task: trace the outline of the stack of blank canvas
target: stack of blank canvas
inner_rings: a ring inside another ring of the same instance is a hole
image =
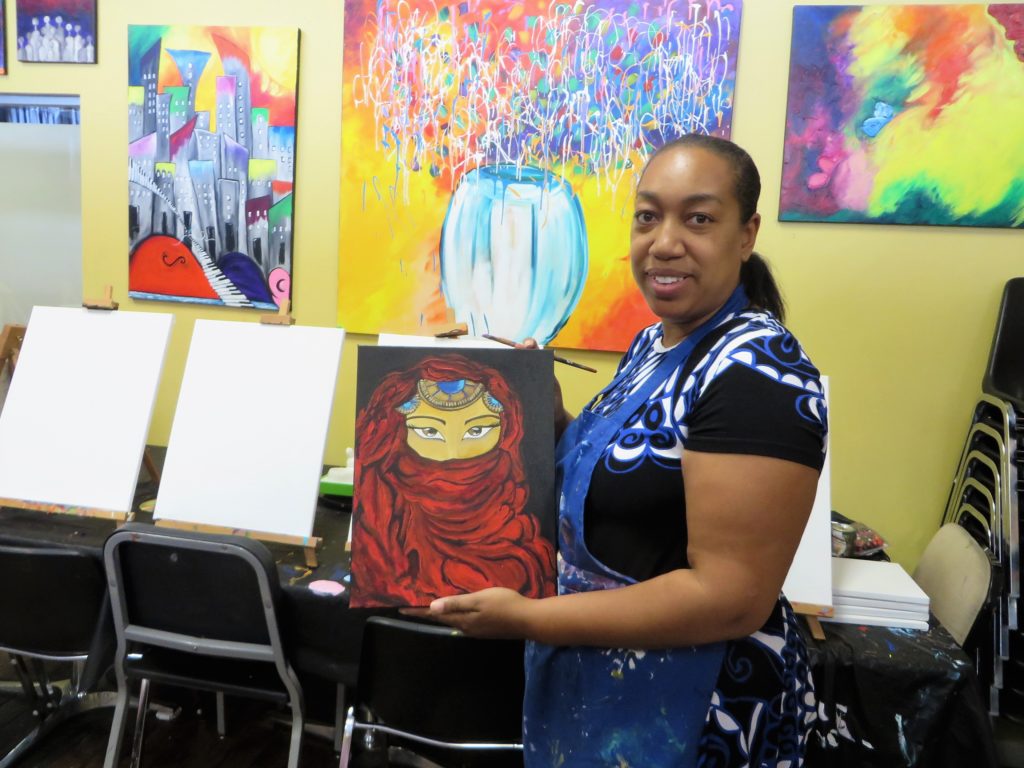
[[[843,623],[928,630],[929,598],[898,563],[834,557],[832,561],[832,581],[834,616],[823,620]]]

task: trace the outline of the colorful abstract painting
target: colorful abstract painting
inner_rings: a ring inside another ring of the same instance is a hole
[[[797,6],[794,11],[788,104],[779,219],[786,221],[819,221],[1002,227],[1024,227],[1024,4],[873,6]]]
[[[551,407],[553,392],[553,361],[551,351],[415,348],[361,346],[358,353],[351,606],[424,606],[437,597],[470,592],[491,586],[507,586],[533,598],[554,594],[555,550],[554,434]]]
[[[97,42],[96,0],[16,0],[17,58],[21,62],[89,64],[95,63]]]
[[[134,298],[275,309],[291,297],[293,199],[298,53],[298,29],[159,26],[129,26],[129,136],[129,295]]]
[[[6,30],[5,21],[6,15],[5,0],[0,0],[0,75],[7,75],[6,64]]]
[[[649,4],[628,0],[586,0],[573,4],[543,0],[468,0],[448,3],[431,0],[345,0],[339,322],[350,331],[417,333],[465,322],[471,331],[520,339],[529,336],[561,346],[621,350],[651,317],[633,284],[626,261],[635,180],[649,153],[666,141],[689,132],[730,135],[741,0],[666,0]]]

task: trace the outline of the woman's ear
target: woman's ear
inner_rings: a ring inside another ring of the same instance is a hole
[[[755,246],[761,220],[760,213],[754,213],[742,226],[742,230],[743,234],[741,243],[742,247],[742,261],[746,262],[753,251]]]

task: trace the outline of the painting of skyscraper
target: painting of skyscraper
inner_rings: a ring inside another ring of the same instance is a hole
[[[58,63],[91,64],[96,62],[96,0],[18,0],[16,7],[17,57],[19,61],[35,63]],[[0,73],[3,73],[3,59],[0,55]]]
[[[129,26],[129,295],[134,298],[274,309],[290,298],[298,51],[298,29],[165,26]]]

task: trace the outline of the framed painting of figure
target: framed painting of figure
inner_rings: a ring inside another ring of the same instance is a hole
[[[554,594],[554,493],[553,360],[551,351],[360,347],[358,359],[354,505],[352,543],[352,606],[425,606],[437,597],[504,585],[534,598]]]
[[[294,28],[267,28],[172,26],[130,26],[128,36],[129,64],[128,112],[129,126],[129,296],[136,298],[275,310],[291,297],[293,202],[299,32]]]
[[[17,0],[16,10],[17,57],[20,62],[43,63],[92,64],[96,62],[97,36],[96,0]]]

